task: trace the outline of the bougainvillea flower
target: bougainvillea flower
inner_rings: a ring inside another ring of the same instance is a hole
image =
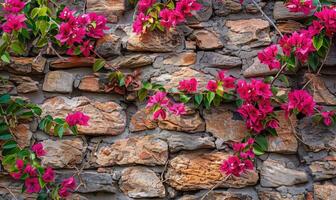
[[[336,31],[336,9],[334,8],[329,8],[325,6],[325,8],[324,6],[320,12],[316,12],[315,15],[326,29],[326,33],[328,36],[332,36]]]
[[[198,1],[195,0],[181,0],[177,2],[176,6],[176,10],[186,16],[192,16],[191,11],[197,11],[201,9],[202,7],[202,5],[196,2]]]
[[[219,71],[217,77],[218,75],[218,79],[222,82],[224,87],[227,88],[235,88],[235,81],[236,79],[234,77],[230,76],[225,76],[225,72],[226,71],[223,70]]]
[[[169,106],[169,110],[174,114],[177,115],[181,115],[186,113],[185,105],[182,103],[176,103],[171,106]]]
[[[16,160],[16,166],[18,170],[23,170],[24,166],[24,161],[20,159]]]
[[[137,3],[138,9],[138,11],[141,12],[146,12],[148,8],[152,6],[156,1],[157,0],[139,0],[138,5]]]
[[[302,12],[306,15],[307,15],[313,10],[316,8],[313,3],[313,0],[289,0],[286,4],[286,6],[290,12]]]
[[[74,19],[75,18],[74,13],[75,15],[75,11],[72,10],[67,7],[63,7],[65,8],[60,12],[59,17],[59,18],[64,20],[66,21],[72,19]]]
[[[212,80],[208,81],[208,82],[206,86],[206,89],[212,92],[216,92],[216,91],[218,87],[218,85],[216,81]]]
[[[307,91],[303,90],[294,90],[288,94],[288,103],[282,105],[281,108],[286,111],[286,116],[288,116],[289,112],[295,110],[307,116],[311,116],[314,112],[315,102],[313,99],[313,98]]]
[[[42,177],[43,181],[49,183],[49,182],[53,182],[55,178],[55,173],[51,167],[48,167],[45,171]]]
[[[157,104],[161,106],[168,106],[169,100],[166,96],[168,95],[166,94],[168,93],[159,91],[157,92],[152,96],[151,97],[150,96],[147,104],[147,108],[151,107]]]
[[[24,14],[15,15],[11,14],[5,16],[6,21],[2,26],[3,31],[7,33],[11,33],[13,31],[17,31],[21,29],[26,27],[26,26],[25,22],[26,18]]]
[[[61,184],[61,189],[60,187],[58,194],[59,192],[60,197],[65,198],[69,196],[71,192],[75,190],[76,184],[74,177],[70,177],[70,178],[63,180],[63,182]]]
[[[14,178],[15,180],[19,180],[22,176],[22,172],[14,172],[10,173],[10,176]]]
[[[74,113],[68,114],[65,120],[70,126],[80,125],[83,126],[88,126],[88,122],[90,118],[90,117],[79,111],[77,111]]]
[[[81,43],[82,43],[84,36],[85,38],[86,31],[85,33],[85,28],[76,26],[70,23],[68,23],[63,22],[60,26],[59,33],[54,37],[62,43],[60,44],[66,44],[70,46],[72,46],[76,43],[80,44]]]
[[[240,176],[248,170],[252,170],[253,169],[253,165],[252,161],[248,160],[240,160],[238,156],[230,156],[229,158],[222,163],[219,170],[227,175],[231,175],[231,174],[238,177]]]
[[[101,15],[99,15],[95,13],[90,13],[88,14],[90,21],[90,22],[87,26],[87,35],[90,37],[98,39],[103,37],[104,35],[104,31],[109,29],[106,25],[107,21],[106,17]]]
[[[333,111],[324,111],[326,112],[322,112],[321,115],[323,119],[324,124],[327,126],[331,126],[333,123],[333,119],[332,119],[335,114]]]
[[[166,28],[168,28],[168,29],[177,25],[185,20],[185,19],[182,13],[176,10],[172,10],[168,9],[164,8],[166,9],[161,10],[159,14],[160,18],[160,24]]]
[[[262,51],[258,53],[258,59],[259,59],[261,63],[268,65],[268,66],[270,70],[275,69],[280,69],[280,63],[276,58],[278,50],[276,45],[272,45],[266,48]]]
[[[22,11],[25,5],[25,3],[20,0],[5,0],[5,2],[3,4],[3,8],[6,12],[11,13],[18,13]]]
[[[194,78],[192,78],[188,80],[183,80],[179,82],[179,86],[178,89],[185,92],[190,93],[195,92],[197,91],[197,87],[198,83],[196,79]]]
[[[80,50],[82,54],[86,57],[90,56],[91,52],[93,51],[94,47],[91,43],[90,40],[88,40],[82,43],[84,44],[81,46],[80,45]]]
[[[32,146],[32,151],[39,157],[44,156],[46,153],[43,148],[43,147],[42,143],[37,143]]]
[[[143,32],[143,26],[144,22],[146,22],[149,18],[149,16],[146,16],[144,13],[140,12],[137,16],[133,23],[133,32],[136,32],[134,33],[139,34]]]
[[[165,110],[161,108],[162,109],[159,109],[153,113],[153,119],[156,120],[158,120],[161,116],[161,119],[165,120],[167,115],[166,114]]]
[[[36,168],[33,167],[29,164],[25,167],[24,172],[25,173],[27,174],[31,177],[35,177],[37,175],[37,171]]]
[[[39,183],[38,178],[27,178],[25,181],[25,185],[27,193],[31,194],[32,193],[39,193],[41,189],[41,187]]]

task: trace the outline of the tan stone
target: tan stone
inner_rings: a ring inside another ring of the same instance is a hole
[[[177,88],[178,86],[180,81],[187,79],[196,78],[198,82],[198,87],[199,91],[204,90],[206,85],[209,79],[210,80],[214,78],[214,77],[210,75],[204,73],[193,69],[188,67],[182,67],[177,71],[170,74],[163,74],[157,77],[155,77],[151,78],[151,82],[161,84],[168,90],[172,88]]]
[[[314,184],[313,189],[314,187],[314,199],[317,200],[335,200],[335,196],[334,196],[336,192],[336,185],[335,185],[331,183],[326,183],[324,184]]]
[[[110,22],[114,23],[118,21],[118,16],[120,16],[124,13],[125,9],[125,1],[123,0],[88,0],[86,5],[88,13],[89,12],[95,12],[103,15],[107,17]]]
[[[219,168],[223,160],[227,159],[230,154],[221,152],[209,153],[200,152],[196,153],[183,154],[179,155],[172,159],[169,163],[167,172],[165,176],[168,184],[175,189],[184,191],[204,189],[209,189],[223,180],[227,176],[219,171]],[[219,188],[228,187],[239,188],[244,187],[249,185],[253,185],[257,184],[258,179],[258,175],[256,171],[249,171],[240,177],[236,177],[232,176],[218,186]]]
[[[264,46],[270,44],[271,40],[269,34],[270,29],[269,22],[265,20],[259,19],[245,19],[243,20],[231,20],[227,21],[225,25],[229,28],[229,30],[227,34],[228,38],[229,39],[228,44],[235,45],[248,45],[251,47]]]
[[[133,55],[132,53],[132,55],[120,56],[110,61],[108,61],[109,65],[106,65],[105,68],[110,69],[111,69],[112,65],[113,67],[128,68],[134,68],[141,67],[152,64],[153,62],[153,58],[150,57],[150,56],[138,54]]]
[[[148,198],[161,197],[161,198],[165,197],[165,188],[160,179],[155,173],[155,172],[149,169],[150,168],[140,167],[131,167],[123,170],[122,173],[121,178],[119,182],[120,188],[126,195],[132,198]]]
[[[74,76],[70,73],[63,71],[51,71],[46,74],[43,85],[43,91],[50,92],[70,93],[72,92],[73,88]]]
[[[31,142],[31,140],[33,133],[30,131],[29,126],[28,124],[19,124],[19,125],[12,129],[11,132],[12,132],[14,136],[16,141],[21,148],[29,147]]]
[[[84,76],[81,80],[78,89],[82,91],[95,92],[103,92],[105,91],[101,88],[101,84],[99,82],[99,78],[97,76],[93,75],[86,75],[88,76]]]
[[[165,59],[163,60],[163,64],[168,65],[182,66],[186,66],[195,64],[197,59],[196,57],[196,53],[192,52],[182,52],[184,53],[175,54],[171,55]]]
[[[166,33],[158,32],[146,32],[146,33],[139,35],[138,35],[134,33],[130,33],[129,36],[127,43],[127,50],[134,51],[140,51],[159,52],[169,52],[177,50],[182,44],[182,38],[175,32],[164,32]]]
[[[301,23],[291,20],[289,20],[287,21],[278,22],[277,25],[277,26],[282,33],[291,33],[299,30],[303,28],[304,27]]]
[[[42,74],[44,71],[47,60],[44,58],[40,57],[39,59],[35,60],[35,56],[34,58],[26,57],[13,57],[11,58],[11,62],[8,66],[7,63],[4,68],[5,68],[9,71],[16,74],[25,74],[23,75],[30,74]]]
[[[222,107],[218,107],[207,110],[204,111],[204,117],[206,124],[206,131],[211,133],[216,137],[221,139],[225,141],[234,141],[238,142],[242,140],[246,135],[247,131],[244,121],[240,120],[234,120],[233,118],[233,114],[228,108]]]
[[[135,137],[124,139],[118,140],[111,145],[99,148],[96,154],[96,163],[101,166],[125,165],[130,164],[138,164],[154,166],[155,165],[164,165],[168,157],[168,146],[166,142],[158,138],[156,138],[152,135],[141,137]]]
[[[41,164],[44,166],[50,166],[56,168],[63,168],[72,167],[76,165],[81,164],[83,160],[85,151],[86,151],[87,147],[83,140],[80,138],[68,138],[70,139],[54,140],[49,139],[42,142],[45,152],[46,150],[46,155],[41,158]]]
[[[324,180],[329,179],[336,177],[336,159],[334,158],[330,160],[315,161],[311,163],[309,167],[313,176],[313,179],[316,181]]]
[[[256,57],[254,60],[253,64],[246,69],[245,69],[243,73],[244,77],[248,78],[252,77],[267,76],[271,75],[275,75],[278,71],[277,69],[270,70],[268,66],[264,64],[260,63],[259,59]]]
[[[75,97],[71,99],[62,96],[59,96],[46,100],[41,107],[43,111],[42,116],[50,115],[54,117],[66,118],[67,114],[76,111],[81,111],[90,117],[89,126],[78,126],[79,134],[90,135],[117,135],[121,133],[125,130],[126,122],[126,118],[125,113],[120,105],[116,103],[111,101],[107,102],[100,102],[91,100],[86,97]]]
[[[28,93],[35,92],[39,90],[38,85],[39,83],[31,78],[26,76],[22,76],[16,75],[11,74],[9,80],[13,81],[17,86],[17,91],[20,93]]]
[[[196,44],[199,49],[205,50],[218,49],[223,47],[223,44],[218,34],[212,31],[206,30],[196,30],[195,32],[194,30],[193,36],[196,40]]]
[[[310,199],[306,199],[304,194],[295,195],[289,194],[282,194],[278,192],[274,191],[270,191],[264,190],[266,191],[258,191],[258,196],[260,200],[293,200],[308,200]]]
[[[279,111],[275,112],[279,121],[279,128],[276,129],[277,133],[277,136],[269,136],[267,137],[268,143],[268,152],[285,153],[296,153],[297,151],[298,146],[298,142],[295,136],[295,129],[297,125],[297,120],[295,116],[291,116],[287,119],[283,111]]]
[[[139,110],[131,117],[130,126],[129,128],[131,132],[135,132],[147,130],[154,129],[158,126],[156,122],[152,119],[152,114],[146,109],[143,109]]]
[[[310,81],[309,88],[314,99],[317,103],[328,105],[336,105],[336,97],[332,94],[331,93],[326,86],[323,80],[317,76],[313,74],[307,73],[305,76],[306,81]]]
[[[95,58],[91,57],[68,57],[70,58],[61,59],[57,59],[51,62],[50,63],[50,67],[53,69],[60,69],[77,68],[88,67],[92,67],[95,61]]]
[[[97,41],[95,48],[97,53],[101,56],[104,57],[111,57],[116,56],[121,54],[121,39],[119,36],[112,34],[107,34],[105,35]]]
[[[238,191],[239,192],[231,191],[219,191],[213,190],[215,191],[211,191],[206,197],[207,200],[253,200],[253,195],[251,194],[246,193]],[[202,194],[190,195],[185,195],[178,199],[179,200],[199,200],[203,197],[204,193],[200,193]]]
[[[284,20],[291,19],[296,20],[303,19],[308,17],[310,17],[301,12],[290,12],[286,6],[285,7],[284,2],[280,1],[278,1],[274,4],[273,13],[274,19],[279,20]]]

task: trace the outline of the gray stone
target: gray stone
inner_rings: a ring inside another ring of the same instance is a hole
[[[242,6],[240,2],[240,0],[223,0],[219,1],[217,0],[213,0],[213,6],[215,14],[219,16],[225,16],[232,13],[237,13],[242,10]]]
[[[28,93],[35,92],[39,90],[38,85],[39,83],[31,78],[26,76],[12,75],[11,73],[9,80],[14,82],[17,86],[16,85],[18,93],[24,93],[22,94]]]
[[[312,162],[309,167],[312,173],[313,177],[314,180],[317,181],[328,179],[330,179],[336,177],[336,161],[332,160],[325,160]],[[333,159],[335,159],[334,157]]]
[[[107,34],[102,38],[97,41],[96,48],[96,52],[100,55],[107,58],[108,57],[117,56],[121,54],[121,39],[120,37],[113,34]]]
[[[161,198],[165,197],[166,191],[165,193],[165,188],[162,183],[158,176],[156,175],[154,171],[150,170],[149,168],[141,167],[130,167],[123,170],[121,178],[119,182],[120,188],[127,195],[132,198],[148,198],[161,197]]]
[[[290,12],[286,6],[285,7],[284,2],[280,1],[277,1],[274,6],[273,11],[273,13],[274,19],[279,20],[286,20],[291,19],[296,20],[303,19],[308,17],[310,17],[301,12]]]
[[[270,70],[268,66],[264,64],[260,63],[259,59],[256,57],[254,60],[253,64],[246,69],[245,69],[243,73],[244,77],[248,78],[252,77],[267,76],[271,75],[275,75],[278,71],[277,69]]]
[[[242,62],[240,58],[232,56],[224,55],[218,53],[212,52],[198,52],[198,56],[199,62],[202,66],[209,67],[225,68],[229,68],[238,67],[242,65]]]
[[[291,186],[297,184],[308,182],[308,175],[303,171],[287,168],[282,162],[268,158],[265,162],[264,160],[261,171],[261,180],[260,184],[264,187],[272,187],[287,186]]]
[[[74,76],[70,73],[63,71],[51,71],[46,74],[43,85],[43,91],[50,92],[70,93],[72,92],[73,88]]]
[[[201,22],[205,22],[209,20],[212,15],[213,11],[212,6],[212,0],[198,0],[197,2],[201,4],[202,6],[202,8],[198,11],[194,12],[192,16],[187,18],[187,24],[196,24]]]
[[[144,66],[149,65],[153,63],[153,58],[149,56],[145,55],[137,54],[131,54],[133,55],[120,56],[110,61],[108,61],[109,66],[105,65],[105,68],[110,69],[112,65],[114,67],[127,68],[135,68]]]

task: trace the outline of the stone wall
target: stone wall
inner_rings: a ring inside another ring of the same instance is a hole
[[[231,152],[228,144],[233,141],[239,141],[244,137],[245,127],[230,104],[209,110],[191,111],[181,117],[169,116],[164,121],[154,122],[150,120],[151,116],[144,110],[145,102],[134,101],[134,93],[128,93],[125,97],[110,92],[99,79],[105,74],[92,74],[93,58],[75,58],[63,60],[51,55],[47,55],[32,65],[33,57],[14,58],[10,65],[3,65],[1,75],[9,80],[0,85],[1,92],[7,92],[25,97],[42,106],[44,113],[63,118],[68,112],[79,110],[91,116],[90,127],[79,127],[79,136],[66,136],[61,139],[49,136],[37,130],[36,123],[20,125],[17,129],[20,146],[29,146],[34,141],[42,141],[48,153],[41,162],[45,165],[49,165],[57,169],[59,178],[75,174],[80,187],[72,199],[165,199],[194,200],[199,199],[212,186],[219,184],[219,188],[210,193],[205,199],[214,200],[232,199],[253,200],[330,200],[335,199],[336,184],[336,128],[315,127],[309,119],[287,121],[279,110],[281,128],[277,129],[279,137],[268,137],[269,148],[267,153],[257,159],[255,170],[239,178],[232,177],[222,183],[224,177],[219,171],[220,162],[229,156]],[[126,72],[141,71],[141,79],[162,84],[167,88],[175,87],[181,79],[196,77],[203,86],[206,81],[215,76],[218,70],[227,69],[229,74],[241,78],[261,77],[276,74],[260,63],[256,57],[257,53],[266,46],[277,40],[276,32],[252,4],[241,6],[238,0],[200,0],[204,7],[175,31],[170,33],[149,33],[141,37],[133,34],[131,30],[131,21],[134,11],[125,0],[87,0],[86,10],[104,13],[111,22],[111,32],[97,44],[96,50],[113,65]],[[318,103],[325,106],[336,106],[336,83],[335,79],[336,55],[333,47],[321,77],[306,73],[304,67],[299,69],[296,74],[289,74],[291,88],[295,88],[308,78],[313,78],[309,89]],[[289,13],[281,2],[263,1],[259,4],[276,23],[282,32],[289,33],[303,26],[304,15],[294,13]],[[0,178],[0,199],[14,199],[5,187],[9,188],[19,197],[20,185],[11,181],[6,175]],[[75,1],[71,6],[83,11],[84,3]],[[25,199],[35,199],[35,196],[21,195]]]

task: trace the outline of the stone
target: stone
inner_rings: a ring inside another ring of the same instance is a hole
[[[297,133],[300,137],[302,141],[306,146],[309,150],[316,152],[323,150],[331,150],[336,151],[336,128],[334,127],[328,127],[320,125],[316,125],[311,118],[307,117],[299,121],[299,124],[297,129]]]
[[[196,153],[181,154],[170,160],[168,167],[167,173],[165,175],[166,180],[169,185],[177,190],[182,191],[186,191],[204,189],[211,189],[214,185],[219,184],[217,188],[229,187],[236,188],[241,188],[246,186],[253,185],[257,184],[259,178],[256,171],[249,171],[245,174],[240,177],[236,177],[232,176],[222,183],[218,184],[225,178],[225,175],[220,172],[219,168],[223,160],[227,159],[229,155],[228,153],[218,152],[209,153],[203,152]]]
[[[275,191],[269,190],[264,190],[262,191],[258,191],[258,195],[260,200],[293,200],[308,200],[310,199],[306,199],[304,194],[299,195],[283,194],[280,193]]]
[[[336,185],[335,185],[331,183],[327,183],[325,184],[315,184],[313,185],[314,193],[314,199],[317,200],[335,200],[335,196],[334,196],[336,192]]]
[[[224,141],[231,141],[240,142],[247,135],[245,135],[247,131],[245,123],[241,120],[235,120],[233,117],[233,113],[226,107],[221,106],[221,107],[212,108],[204,111],[203,117],[204,117],[206,124],[206,131],[212,134],[217,138],[219,138],[223,140]]]
[[[212,0],[198,0],[198,4],[199,2],[202,6],[201,9],[192,13],[192,16],[187,17],[187,24],[197,24],[201,22],[205,22],[209,20],[211,17],[213,12],[212,5]]]
[[[301,12],[290,12],[286,6],[285,7],[284,2],[280,1],[276,1],[278,2],[275,2],[273,10],[273,15],[275,20],[286,20],[290,19],[295,20],[305,19],[306,18],[310,16],[305,14]]]
[[[151,166],[158,165],[164,165],[168,158],[168,146],[166,142],[161,139],[155,137],[151,135],[141,137],[133,137],[125,139],[118,140],[114,143],[110,145],[103,146],[97,150],[96,155],[96,163],[100,166],[108,166],[119,165],[136,164],[147,165]]]
[[[204,30],[197,30],[193,32],[192,37],[194,37],[195,38],[197,47],[202,50],[207,50],[218,49],[223,48],[223,44],[221,40],[220,39],[219,34],[213,31],[202,29]]]
[[[240,2],[240,0],[220,0],[222,1],[213,0],[213,6],[215,14],[219,16],[224,16],[228,15],[232,13],[237,13],[241,11],[242,9],[242,5]]]
[[[15,94],[15,87],[14,83],[8,80],[4,79],[2,79],[4,80],[0,79],[0,92],[1,96],[3,94],[10,93],[14,92]]]
[[[176,32],[164,32],[166,33],[158,32],[150,32],[150,31],[140,35],[136,35],[135,33],[130,33],[127,42],[127,50],[132,51],[138,51],[159,52],[171,52],[181,48],[181,47],[183,43],[182,37]]]
[[[50,92],[69,93],[71,93],[73,89],[74,76],[70,73],[63,71],[51,71],[46,74],[43,85],[43,91]]]
[[[277,160],[270,159],[270,158],[263,162],[263,163],[260,174],[261,175],[260,182],[261,186],[266,187],[290,186],[302,183],[304,183],[308,182],[308,175],[303,171],[287,168],[283,163]]]
[[[67,139],[63,138],[65,139],[59,139],[55,140],[49,139],[42,141],[42,144],[46,152],[45,156],[41,157],[41,164],[44,166],[49,166],[55,168],[71,168],[77,165],[82,163],[87,146],[83,140],[84,139],[78,138],[71,138]]]
[[[289,20],[285,21],[277,22],[277,26],[278,28],[281,32],[287,34],[285,33],[289,34],[293,32],[298,31],[303,28],[305,27],[300,23],[292,20]]]
[[[11,58],[11,62],[8,66],[6,63],[5,68],[10,72],[16,74],[20,74],[24,75],[31,74],[42,74],[44,71],[47,61],[45,58],[41,57],[39,59],[35,60],[35,58],[27,57],[13,57]]]
[[[306,81],[308,81],[310,80],[309,88],[312,95],[316,103],[327,105],[336,105],[336,97],[329,91],[324,82],[323,79],[320,78],[314,74],[307,73],[305,76]]]
[[[248,78],[252,77],[267,76],[274,75],[279,71],[276,69],[270,70],[268,66],[264,64],[261,63],[257,57],[253,59],[255,60],[254,61],[253,64],[243,71],[243,73],[244,77]]]
[[[200,71],[198,71],[188,67],[181,67],[178,71],[168,74],[161,74],[160,76],[151,78],[151,83],[155,83],[163,85],[167,90],[171,89],[172,88],[176,88],[179,86],[179,82],[186,79],[196,78],[198,81],[198,89],[199,91],[204,90],[206,85],[208,81],[214,78],[213,76],[206,74]]]
[[[223,191],[219,191],[213,190],[215,191],[211,191],[206,197],[207,200],[254,200],[253,195],[247,194],[245,194],[241,192]],[[196,194],[198,195],[185,195],[178,199],[179,200],[200,200],[204,194],[200,195]]]
[[[119,17],[121,17],[125,10],[125,1],[123,0],[88,0],[86,4],[87,12],[93,12],[98,13],[102,15],[107,17],[109,22],[114,23],[116,23],[117,22]]]
[[[33,133],[32,133],[28,124],[20,124],[13,128],[11,130],[16,139],[16,141],[19,147],[23,149],[23,148],[28,147],[30,146],[31,142],[31,140]]]
[[[108,58],[109,57],[121,55],[121,39],[119,36],[112,34],[106,34],[106,35],[98,40],[95,48],[97,53],[101,56],[104,57]]]
[[[268,152],[281,153],[286,153],[284,154],[291,153],[296,153],[298,148],[298,142],[295,136],[296,132],[295,128],[297,125],[297,121],[296,117],[292,115],[288,119],[285,117],[285,113],[282,111],[276,111],[277,118],[279,121],[279,128],[276,128],[277,136],[269,136],[267,137],[268,143]]]
[[[88,135],[116,135],[120,134],[125,131],[126,121],[126,115],[122,107],[118,104],[112,101],[104,102],[95,101],[91,100],[86,97],[75,97],[71,99],[62,96],[58,96],[46,100],[41,107],[43,111],[42,116],[50,115],[55,118],[56,117],[65,118],[69,112],[81,111],[90,117],[89,126],[85,126],[77,125],[79,134]]]
[[[131,118],[129,128],[131,132],[137,132],[141,131],[154,129],[158,126],[156,122],[152,119],[152,116],[148,109],[141,109],[131,116]]]
[[[16,86],[18,93],[23,93],[23,94],[35,92],[39,90],[38,85],[39,83],[31,78],[26,76],[22,76],[16,75],[11,74],[9,78],[9,80],[14,82],[17,86]]]
[[[59,58],[54,60],[50,62],[50,67],[53,69],[61,69],[78,68],[84,68],[93,67],[93,66],[95,62],[95,58],[91,57],[69,57],[67,58],[61,59]]]
[[[336,64],[336,44],[334,43],[332,43],[332,45],[326,60],[325,65],[329,67],[334,67]],[[321,71],[323,71],[322,69]]]
[[[187,50],[196,50],[196,41],[185,41],[185,45]]]
[[[336,162],[335,158],[332,160],[324,160],[312,162],[309,167],[313,176],[313,179],[316,181],[324,180],[329,179],[336,177]]]
[[[105,65],[105,68],[110,69],[111,69],[111,66],[123,68],[136,68],[145,66],[150,65],[154,62],[153,58],[147,55],[137,54],[130,54],[132,55],[120,56],[108,62],[109,65]]]
[[[36,200],[37,198],[37,194],[29,194],[26,192],[22,193],[22,182],[17,181],[13,180],[13,178],[9,176],[1,175],[0,178],[1,182],[0,189],[0,199],[3,200]],[[14,197],[15,195],[15,199]]]
[[[196,63],[197,59],[196,53],[192,52],[184,52],[182,53],[170,55],[166,58],[163,60],[163,64],[167,65],[184,66],[192,65]]]
[[[151,198],[158,197],[162,198],[165,197],[166,191],[165,193],[165,188],[159,177],[155,174],[155,172],[148,168],[142,167],[131,167],[124,169],[122,172],[121,178],[119,182],[120,188],[125,194],[131,198]]]
[[[79,187],[76,191],[82,193],[101,192],[114,193],[118,192],[117,182],[113,179],[113,174],[107,173],[102,173],[95,171],[88,170],[84,170],[79,174],[76,173],[76,171],[56,171],[56,182],[59,183],[66,178],[73,176],[74,176],[75,180]],[[83,184],[78,184],[81,183]]]
[[[99,79],[100,78],[95,75],[89,75],[85,76],[81,79],[79,84],[78,89],[82,91],[91,92],[103,93],[104,91],[103,87],[99,80]]]
[[[199,58],[199,62],[202,66],[209,67],[224,68],[226,69],[231,68],[238,67],[242,65],[242,62],[240,58],[238,57],[233,56],[223,55],[219,53],[211,52],[198,52]]]
[[[201,117],[200,116],[199,112],[190,109],[188,110],[187,110],[186,114],[178,116],[173,114],[167,114],[167,116],[165,120],[160,120],[158,121],[158,125],[161,129],[175,131],[188,132],[192,133],[205,131],[205,123]]]
[[[270,30],[270,26],[268,21],[260,19],[245,19],[241,20],[228,20],[225,25],[229,28],[227,35],[228,39],[228,44],[231,45],[235,45],[240,46],[247,45],[251,47],[256,47],[268,45],[271,43],[270,35],[269,34]]]

